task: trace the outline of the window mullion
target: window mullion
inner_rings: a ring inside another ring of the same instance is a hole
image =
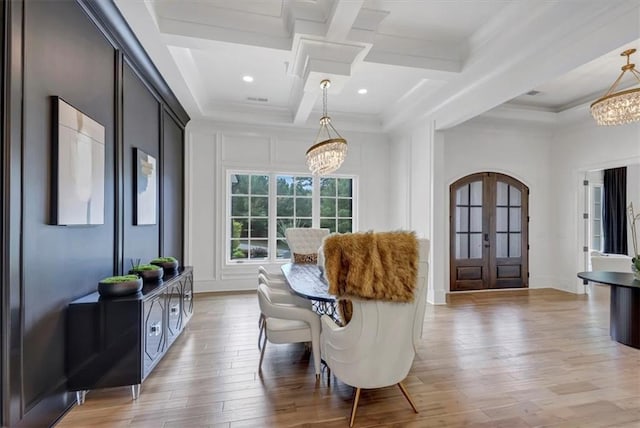
[[[277,188],[276,174],[273,173],[269,175],[269,190],[268,233],[269,262],[275,261],[277,256],[277,223],[276,219],[277,211],[277,200],[276,196],[277,192]]]
[[[316,228],[320,228],[320,178],[317,176],[313,176],[312,181],[312,227]]]

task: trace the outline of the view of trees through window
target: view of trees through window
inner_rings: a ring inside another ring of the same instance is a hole
[[[290,252],[285,239],[285,230],[292,227],[318,227],[327,228],[332,232],[348,233],[353,231],[353,178],[320,177],[315,179],[311,176],[303,176],[279,174],[243,174],[231,173],[230,178],[230,196],[229,241],[230,259],[238,261],[244,260],[285,259],[290,257]],[[275,224],[270,225],[270,211]]]

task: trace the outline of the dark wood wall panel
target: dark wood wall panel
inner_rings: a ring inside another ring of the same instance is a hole
[[[95,290],[97,280],[112,274],[114,246],[114,168],[114,66],[115,50],[89,20],[80,6],[74,2],[42,2],[25,2],[24,113],[23,252],[24,316],[23,358],[24,370],[24,404],[27,411],[44,396],[65,385],[65,309],[69,301]],[[105,216],[103,225],[86,227],[70,227],[50,225],[50,189],[52,157],[52,125],[51,98],[58,95],[105,127]]]
[[[75,395],[67,391],[65,367],[67,306],[73,299],[95,291],[99,279],[129,268],[131,259],[140,258],[146,261],[161,254],[161,249],[182,259],[183,223],[184,128],[189,118],[129,29],[114,3],[108,0],[13,0],[0,6],[2,65],[0,73],[2,87],[1,120],[2,152],[0,157],[2,265],[0,276],[2,283],[0,328],[2,333],[0,376],[2,380],[0,426],[51,426],[74,402]],[[104,224],[89,226],[59,226],[51,224],[52,179],[52,96],[58,96],[105,127],[105,163]],[[151,226],[133,226],[133,147],[138,147],[157,158],[157,223]]]
[[[123,205],[124,209],[123,228],[124,233],[123,244],[124,272],[128,271],[131,266],[131,260],[141,259],[141,263],[148,263],[151,259],[159,256],[159,217],[154,225],[134,225],[134,199],[136,195],[134,191],[134,148],[139,148],[156,158],[156,168],[160,168],[160,130],[159,103],[137,76],[128,64],[124,64],[123,87],[124,91],[123,102],[123,169],[124,173],[123,182]],[[159,196],[159,183],[161,175],[157,173],[156,191]],[[158,201],[156,209],[158,218],[160,211],[160,205]]]
[[[183,140],[183,130],[166,111],[163,111],[163,160],[162,164],[163,176],[163,216],[162,245],[161,252],[163,256],[174,256],[183,262],[184,223],[183,219],[184,215],[183,193],[184,185]]]

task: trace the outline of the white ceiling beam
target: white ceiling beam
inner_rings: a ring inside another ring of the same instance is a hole
[[[475,50],[471,52],[462,72],[443,87],[414,106],[411,114],[408,109],[398,109],[384,118],[384,129],[392,129],[405,123],[424,120],[428,117],[436,118],[437,129],[446,129],[478,115],[560,75],[639,37],[640,21],[639,5],[637,0],[613,0],[606,2],[582,2],[580,9],[570,2],[539,2],[529,0],[515,3],[503,12],[509,16],[508,21],[518,23],[502,29],[502,33],[486,34],[476,41]]]
[[[364,3],[364,0],[350,0],[348,1],[334,0],[330,15],[327,21],[326,32],[326,39],[330,41],[344,41],[351,30],[357,18]]]
[[[116,5],[125,18],[153,62],[161,72],[164,78],[191,118],[201,117],[204,113],[184,79],[179,68],[169,50],[162,40],[161,34],[157,26],[153,13],[144,2],[117,0]]]

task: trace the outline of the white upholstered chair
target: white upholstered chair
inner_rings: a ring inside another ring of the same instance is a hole
[[[309,309],[286,303],[280,303],[279,298],[283,296],[278,291],[274,291],[264,284],[259,284],[257,291],[259,304],[261,313],[264,317],[263,325],[264,331],[264,337],[261,346],[261,353],[259,365],[260,372],[267,341],[276,344],[306,342],[311,342],[311,348],[314,364],[316,379],[320,377],[320,320],[319,315]]]
[[[295,262],[294,254],[303,255],[317,255],[319,247],[321,246],[324,238],[329,235],[329,229],[319,228],[289,228],[285,230],[285,237],[288,245],[291,251],[291,258],[292,262]]]
[[[286,282],[282,283],[276,280],[270,280],[263,273],[259,273],[258,278],[258,285],[263,284],[269,288],[272,301],[275,303],[281,304],[294,305],[305,309],[312,310],[312,305],[310,300],[301,297],[294,294]],[[265,331],[264,316],[261,312],[259,319],[259,327],[258,348],[261,349],[261,338]]]
[[[278,285],[273,285],[279,288],[283,288],[287,287],[286,280],[284,276],[281,272],[275,273],[277,272],[269,272],[264,266],[260,265],[258,268],[258,275],[262,274],[265,277],[271,282]]]
[[[409,371],[414,359],[416,346],[421,336],[426,302],[429,244],[427,240],[419,240],[420,257],[418,279],[414,301],[409,303],[400,303],[376,300],[352,300],[353,308],[352,318],[346,326],[340,327],[329,317],[325,315],[321,317],[322,325],[321,345],[323,358],[332,373],[343,382],[356,388],[350,421],[350,427],[354,422],[361,389],[380,388],[397,384],[414,411],[418,412],[408,392],[402,383]]]

